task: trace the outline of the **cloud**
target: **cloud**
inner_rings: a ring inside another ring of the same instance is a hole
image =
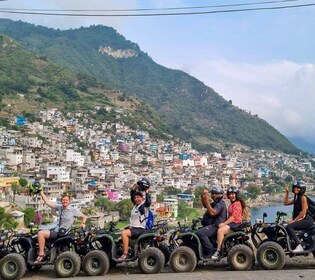
[[[310,142],[315,143],[314,107],[315,101],[315,64],[299,64],[289,61],[278,61],[261,64],[235,63],[224,60],[209,60],[200,62],[197,66],[190,68],[190,74],[200,79],[210,86],[227,100],[232,100],[234,105],[249,111],[253,114],[257,114],[268,122],[285,135],[290,137],[295,136],[301,137]]]

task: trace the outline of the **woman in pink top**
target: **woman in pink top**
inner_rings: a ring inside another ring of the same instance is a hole
[[[230,204],[228,210],[228,215],[229,217],[225,222],[218,225],[217,238],[217,250],[213,256],[212,257],[213,260],[219,260],[221,256],[221,249],[223,240],[225,235],[231,232],[235,229],[242,223],[243,215],[243,210],[245,207],[245,203],[241,197],[240,196],[239,191],[236,187],[232,186],[227,191],[227,195],[230,201]]]

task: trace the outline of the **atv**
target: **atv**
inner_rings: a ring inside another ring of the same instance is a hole
[[[13,237],[16,233],[14,230],[1,230],[0,233],[0,260],[4,257],[11,252],[11,248],[10,244]]]
[[[38,251],[37,236],[37,232],[31,229],[30,232],[15,235],[10,243],[10,252],[0,260],[0,276],[5,280],[17,280],[24,276],[27,268],[30,271],[38,271],[45,265],[54,265],[55,271],[59,277],[73,277],[79,273],[81,265],[81,260],[79,255],[75,251],[75,247],[77,238],[72,232],[68,232],[65,236],[60,237],[55,240],[47,239],[45,245],[45,259],[39,263],[34,263]]]
[[[297,245],[288,233],[286,229],[287,222],[283,219],[287,216],[287,213],[277,210],[275,222],[267,223],[265,221],[267,214],[263,213],[263,219],[256,220],[256,222],[253,227],[251,237],[254,245],[257,249],[257,263],[263,268],[267,270],[278,270],[282,269],[285,263],[285,254],[290,257],[301,256],[306,256],[311,253],[312,253],[315,258],[315,224],[304,230],[297,230],[296,235],[300,240],[304,251],[296,253],[292,251]]]
[[[199,218],[193,220],[191,226],[178,227],[171,235],[169,243],[173,249],[170,258],[170,263],[171,269],[175,272],[189,272],[194,271],[198,261],[208,262],[210,258],[205,256],[201,242],[197,234],[198,227],[197,224],[202,220]],[[249,233],[251,229],[249,221],[240,225],[240,227],[231,233],[226,235],[223,241],[222,252],[221,258],[227,257],[227,261],[230,267],[234,270],[248,270],[252,268],[255,260],[253,249],[249,241]],[[209,239],[216,248],[216,237]]]
[[[168,248],[163,242],[165,239],[165,234],[167,230],[167,221],[160,221],[150,229],[146,229],[138,238],[129,238],[129,249],[128,258],[123,261],[126,262],[132,262],[138,260],[139,269],[146,274],[159,273],[165,265],[165,258],[164,254],[167,254]],[[96,250],[103,250],[109,258],[111,267],[116,266],[118,262],[118,258],[123,252],[123,247],[121,237],[121,230],[117,229],[115,222],[109,222],[109,228],[107,228],[95,231],[93,239],[91,241],[91,246]],[[91,256],[86,255],[83,261],[83,266],[91,266],[93,251],[90,251]]]

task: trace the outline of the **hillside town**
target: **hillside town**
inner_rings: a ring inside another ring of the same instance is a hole
[[[267,178],[270,185],[295,177],[298,173],[306,180],[308,189],[313,190],[315,170],[310,156],[297,156],[262,150],[251,150],[235,145],[219,152],[201,153],[193,149],[191,144],[176,139],[168,140],[152,139],[147,131],[134,131],[119,121],[113,122],[106,121],[100,124],[96,123],[87,112],[80,111],[64,115],[60,110],[52,108],[39,112],[40,121],[32,122],[23,117],[12,117],[11,124],[19,129],[9,129],[0,126],[0,206],[10,211],[17,220],[23,220],[24,213],[9,206],[13,203],[23,209],[30,207],[35,209],[37,213],[46,213],[48,209],[40,198],[31,196],[25,191],[17,191],[11,186],[19,184],[21,177],[31,183],[38,179],[50,200],[56,201],[64,191],[72,191],[74,198],[72,206],[82,208],[94,205],[95,198],[102,196],[113,202],[129,199],[130,188],[142,177],[148,178],[152,185],[150,190],[153,200],[151,209],[157,218],[176,218],[178,214],[178,202],[183,201],[192,207],[196,188],[220,185],[225,188],[231,185],[236,186],[246,193],[248,185],[253,184],[262,188]],[[102,226],[106,221],[119,220],[119,213],[111,212],[92,217]],[[166,188],[175,188],[181,191],[175,195],[165,195]],[[266,193],[256,198],[255,203],[263,202]],[[163,195],[163,201],[157,201],[158,195]]]

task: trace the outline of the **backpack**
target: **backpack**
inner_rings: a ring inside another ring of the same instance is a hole
[[[243,208],[243,216],[242,220],[245,222],[249,222],[251,220],[251,216],[250,209],[248,206],[245,206],[244,210]]]
[[[314,219],[315,217],[315,201],[314,201],[307,196],[306,195],[308,206],[308,212]]]
[[[149,209],[146,217],[146,229],[151,229],[153,227],[154,223],[154,219],[153,212],[150,210]]]

